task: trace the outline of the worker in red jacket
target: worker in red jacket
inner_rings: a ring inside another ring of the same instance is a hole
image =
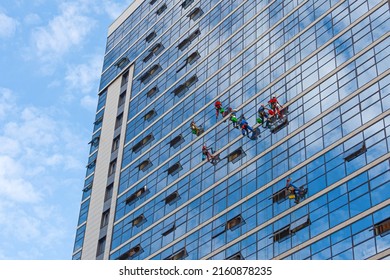
[[[280,112],[283,107],[278,101],[275,95],[273,95],[271,99],[268,102],[268,103],[273,111],[274,111],[274,113],[278,115],[279,118],[282,118],[283,116]]]

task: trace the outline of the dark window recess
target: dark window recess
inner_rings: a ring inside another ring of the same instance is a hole
[[[82,191],[85,192],[89,192],[87,191],[91,190],[93,184],[91,183],[87,185]]]
[[[113,153],[115,151],[118,150],[120,143],[120,135],[119,135],[113,139],[112,150]]]
[[[188,64],[192,65],[195,61],[199,59],[200,57],[199,53],[197,51],[193,53],[184,60],[182,64],[176,72],[179,72],[180,71],[188,65],[186,64]]]
[[[161,66],[157,64],[155,64],[141,76],[138,80],[145,84],[146,83],[155,75],[162,70]]]
[[[386,235],[390,234],[390,218],[388,218],[374,225],[374,233],[376,236],[379,235],[382,237],[386,236]]]
[[[151,110],[146,114],[145,113],[144,119],[145,121],[149,121],[150,120],[157,114],[155,110],[153,109]]]
[[[150,50],[150,52],[156,55],[158,55],[164,48],[162,44],[160,43],[158,43],[154,45]]]
[[[113,175],[116,171],[116,159],[114,160],[110,163],[109,168],[108,176],[109,176]]]
[[[172,223],[172,224],[165,228],[162,233],[163,236],[166,236],[171,233],[176,229],[176,227],[175,223]]]
[[[157,86],[154,87],[147,92],[146,95],[148,98],[152,98],[159,90]]]
[[[181,97],[184,93],[188,91],[188,88],[184,85],[186,84],[182,84],[180,85],[176,88],[175,88],[173,92],[175,96]]]
[[[308,215],[305,216],[293,222],[289,225],[281,229],[274,233],[273,237],[273,241],[276,242],[276,241],[280,242],[284,240],[289,236],[306,227],[311,223],[310,219]]]
[[[188,256],[187,252],[185,248],[183,248],[177,252],[166,258],[164,259],[167,260],[179,260],[183,259]]]
[[[175,137],[175,138],[171,140],[169,144],[170,144],[170,147],[176,148],[180,145],[185,141],[182,135],[181,134]]]
[[[141,225],[145,222],[146,222],[146,219],[142,213],[141,215],[136,218],[131,222],[133,227],[135,226],[139,227]]]
[[[130,62],[128,58],[126,57],[122,57],[120,60],[119,59],[115,65],[117,67],[121,69],[122,69]]]
[[[148,169],[153,165],[151,161],[148,159],[144,161],[138,166],[139,170],[144,171],[144,172]]]
[[[168,173],[168,175],[172,175],[173,176],[177,174],[177,173],[183,169],[183,168],[179,162],[176,163],[170,167],[169,167],[167,171]]]
[[[212,233],[212,238],[215,238],[222,234],[228,230],[230,230],[232,231],[236,229],[245,223],[241,215],[239,215],[231,219],[224,224],[216,228]]]
[[[150,43],[157,35],[155,31],[152,32],[145,38],[146,42]]]
[[[118,103],[118,107],[122,106],[125,102],[126,98],[126,91],[125,91],[121,93],[119,97]]]
[[[105,201],[107,201],[112,198],[113,190],[113,183],[111,184],[110,185],[106,187],[105,194],[104,202]]]
[[[119,114],[116,118],[115,129],[119,128],[120,127],[121,127],[123,119],[123,113]]]
[[[234,163],[235,163],[243,157],[246,156],[245,152],[243,151],[241,147],[237,149],[228,155],[228,161]]]
[[[178,46],[179,50],[183,50],[191,44],[191,42],[197,38],[201,33],[199,29],[198,29],[191,33],[188,38],[184,39]]]
[[[228,230],[228,229],[232,231],[236,229],[243,224],[244,224],[244,221],[240,214],[230,220],[226,223],[226,230]]]
[[[96,163],[96,159],[95,159],[91,162],[87,164],[89,165],[85,166],[89,169],[93,168],[94,166],[95,168]]]
[[[200,58],[200,55],[197,51],[193,53],[187,58],[187,62],[191,65],[197,60]]]
[[[157,15],[161,15],[167,8],[167,5],[165,4],[163,4],[156,12]]]
[[[156,3],[157,1],[158,0],[153,0],[148,3],[151,5],[152,5]]]
[[[147,190],[146,186],[138,190],[127,198],[125,202],[126,204],[130,204],[134,202],[138,199],[147,194],[148,191]]]
[[[189,7],[194,1],[195,0],[185,0],[181,5],[183,9],[185,9]]]
[[[273,237],[273,241],[276,242],[276,241],[280,242],[286,239],[290,234],[290,225],[287,226],[281,229],[276,232],[274,232]]]
[[[105,236],[99,240],[98,243],[96,256],[98,256],[104,253],[106,242],[106,236]]]
[[[103,212],[101,220],[101,228],[102,228],[108,225],[109,219],[110,209],[106,210],[105,212]]]
[[[144,56],[143,62],[146,62],[150,60],[151,58],[152,60],[153,54],[154,53],[149,53],[145,58]]]
[[[195,30],[193,33],[192,32],[188,38],[191,42],[198,37],[201,33],[199,29]]]
[[[122,76],[121,86],[122,86],[128,83],[129,75],[129,71],[126,71]]]
[[[273,202],[273,203],[277,203],[283,200],[287,197],[289,193],[287,189],[285,188],[273,194],[272,198]]]
[[[101,136],[97,136],[93,138],[88,144],[90,144],[94,146],[95,147],[97,147],[99,143],[100,137]]]
[[[180,196],[178,192],[176,191],[174,192],[173,193],[169,195],[164,199],[166,205],[167,204],[171,205],[175,202],[180,199]]]
[[[134,145],[132,149],[133,153],[135,153],[141,150],[144,146],[148,144],[152,141],[154,140],[154,136],[151,134],[148,135],[135,145]]]
[[[366,142],[363,142],[353,147],[347,151],[346,151],[344,155],[345,155],[344,160],[348,162],[352,160],[365,153],[367,150],[365,143]]]
[[[198,81],[198,79],[196,75],[194,75],[191,77],[185,82],[185,86],[188,88],[189,88],[193,85]]]
[[[238,252],[236,253],[231,256],[225,259],[228,260],[244,260],[244,258],[240,252]]]
[[[117,258],[119,260],[124,260],[131,259],[137,256],[138,255],[144,251],[140,245],[137,245]]]
[[[149,61],[153,56],[154,55],[158,55],[164,48],[162,44],[160,43],[155,44],[150,50],[149,48],[149,54],[142,60],[145,62]]]
[[[188,16],[190,19],[195,21],[196,20],[205,13],[203,11],[201,8],[198,7],[194,9],[188,14]]]
[[[187,81],[180,85],[176,88],[175,88],[173,92],[176,95],[174,96],[180,97],[186,92],[188,91],[191,86],[195,84],[198,80],[197,76],[195,75],[194,75],[187,80]]]
[[[192,42],[187,38],[185,39],[181,42],[180,42],[178,46],[179,50],[183,50]]]

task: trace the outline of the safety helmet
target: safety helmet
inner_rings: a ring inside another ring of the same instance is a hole
[[[215,103],[215,107],[218,107],[222,105],[220,101],[216,101]]]

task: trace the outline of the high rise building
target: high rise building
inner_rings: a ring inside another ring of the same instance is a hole
[[[390,75],[389,1],[382,0],[135,0],[109,28],[106,51],[100,85],[99,97],[72,259],[383,259],[390,256]],[[280,112],[270,111],[269,102],[274,95],[278,99]],[[241,122],[243,115],[254,132],[242,130]],[[257,112],[263,103],[266,113],[277,113],[267,118]],[[237,128],[230,118],[230,107],[238,120]],[[204,145],[210,148],[210,162],[202,151]],[[221,111],[215,108],[215,101],[221,101]],[[297,190],[292,192],[288,180]],[[197,127],[190,127],[192,120]]]

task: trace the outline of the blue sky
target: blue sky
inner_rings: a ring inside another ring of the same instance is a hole
[[[0,2],[0,65],[1,69],[0,92],[0,259],[70,259],[71,257],[85,173],[94,116],[96,108],[98,87],[105,47],[108,26],[133,0],[71,0],[67,1],[53,0],[15,0]]]

